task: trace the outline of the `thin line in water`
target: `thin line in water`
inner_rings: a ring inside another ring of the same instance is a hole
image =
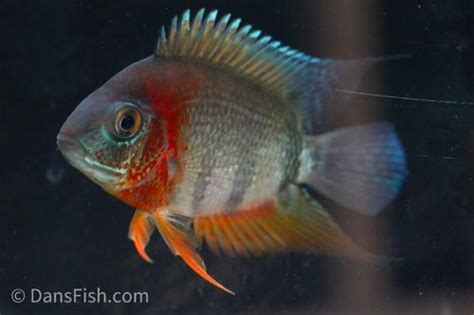
[[[390,95],[374,93],[363,92],[359,91],[344,90],[340,89],[335,89],[336,92],[347,94],[357,95],[364,96],[368,96],[389,99],[403,100],[412,101],[416,101],[434,103],[450,104],[463,105],[469,105],[474,106],[474,102],[460,101],[438,100],[434,99],[420,98],[409,97]]]

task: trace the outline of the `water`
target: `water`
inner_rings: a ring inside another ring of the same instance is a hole
[[[0,314],[165,314],[169,313],[312,314],[473,314],[474,308],[474,105],[438,103],[356,96],[344,117],[361,116],[374,110],[395,124],[407,151],[410,175],[399,198],[377,218],[366,218],[328,202],[332,213],[344,229],[363,247],[404,259],[393,263],[370,265],[345,259],[297,254],[248,260],[213,256],[204,248],[203,253],[209,270],[218,279],[236,291],[238,296],[229,296],[206,284],[172,256],[160,238],[154,237],[148,250],[155,260],[153,265],[143,263],[126,237],[132,209],[110,197],[68,165],[55,148],[55,136],[65,118],[81,99],[126,65],[151,54],[160,26],[188,7],[195,10],[203,6],[229,12],[293,47],[314,55],[346,58],[409,53],[412,59],[387,62],[371,69],[364,77],[358,89],[364,92],[453,101],[474,101],[474,4],[469,1],[361,1],[357,4],[347,1],[182,1],[105,1],[41,1],[25,3],[2,2],[2,46],[6,52],[2,65],[2,167],[0,202],[3,215],[0,225]],[[22,288],[29,299],[35,288],[43,292],[84,292],[147,292],[149,303],[55,303],[26,301],[17,305],[11,301],[12,290]]]

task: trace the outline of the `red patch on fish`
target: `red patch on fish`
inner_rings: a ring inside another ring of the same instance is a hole
[[[167,205],[171,194],[175,186],[181,179],[183,164],[180,160],[180,152],[188,147],[180,135],[187,122],[187,112],[188,102],[198,85],[194,82],[182,83],[178,85],[165,82],[157,82],[153,80],[147,80],[144,85],[144,91],[151,107],[156,116],[150,124],[146,143],[143,152],[142,165],[137,165],[134,169],[135,177],[146,177],[137,188],[124,189],[120,193],[121,197],[132,203],[138,208],[145,210],[152,209]],[[175,171],[170,171],[170,167],[173,163]],[[140,200],[134,200],[137,196],[141,196]]]
[[[151,79],[145,82],[145,91],[152,106],[153,111],[162,122],[166,140],[167,140],[167,148],[168,154],[177,159],[180,150],[182,146],[179,135],[182,128],[186,121],[186,112],[187,102],[191,96],[190,90],[191,92],[197,88],[197,84],[192,82],[188,82],[182,86],[180,84],[179,89],[175,86],[161,82],[159,83],[159,87]]]

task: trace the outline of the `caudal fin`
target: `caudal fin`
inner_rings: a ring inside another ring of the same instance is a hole
[[[343,206],[356,210],[364,214],[375,215],[395,198],[407,173],[404,152],[401,144],[392,125],[388,123],[375,123],[367,125],[341,129],[318,136],[304,136],[305,147],[300,158],[301,162],[301,167],[298,181],[307,184],[319,192],[329,197]]]

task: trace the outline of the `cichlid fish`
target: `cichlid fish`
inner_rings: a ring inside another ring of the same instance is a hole
[[[65,122],[56,138],[59,149],[70,163],[103,189],[136,209],[130,224],[129,235],[140,255],[148,262],[152,261],[145,250],[155,226],[175,256],[180,256],[190,268],[215,286],[232,293],[208,274],[197,248],[205,241],[212,252],[229,255],[255,256],[293,251],[306,252],[325,252],[368,260],[378,257],[357,246],[338,226],[319,202],[303,189],[312,189],[345,206],[367,214],[375,214],[394,199],[406,174],[404,152],[393,127],[388,123],[381,122],[320,133],[318,128],[324,124],[322,113],[331,105],[331,95],[342,74],[356,63],[311,57],[285,46],[247,25],[241,26],[241,19],[231,19],[229,14],[217,20],[217,10],[207,14],[201,9],[192,20],[188,9],[180,18],[174,17],[168,32],[163,28],[153,55],[127,67],[82,101]]]

